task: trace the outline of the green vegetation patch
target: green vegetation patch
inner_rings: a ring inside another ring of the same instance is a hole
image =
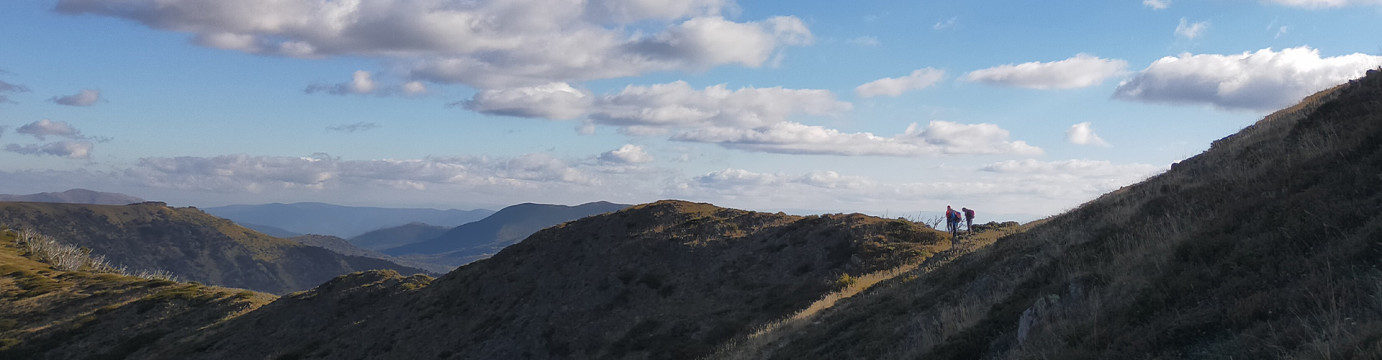
[[[7,294],[24,298],[39,296],[65,287],[67,284],[31,270],[22,268],[13,265],[5,264],[0,266],[0,276],[6,276],[14,279],[17,286],[23,291],[16,294]]]

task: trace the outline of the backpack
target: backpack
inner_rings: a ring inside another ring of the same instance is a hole
[[[965,209],[964,212],[966,217],[971,219],[975,217],[975,212],[971,209]]]
[[[960,217],[959,212],[954,211],[950,211],[947,213],[948,219],[949,221],[953,222],[957,222],[961,221]]]

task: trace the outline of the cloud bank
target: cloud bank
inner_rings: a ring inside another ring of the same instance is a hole
[[[736,9],[732,2],[721,0],[673,1],[669,0],[519,1],[366,0],[354,1],[272,0],[223,1],[219,0],[60,0],[55,8],[61,13],[101,15],[128,19],[156,29],[191,33],[199,45],[248,53],[308,58],[338,56],[365,56],[391,58],[405,64],[412,79],[446,83],[462,83],[485,89],[524,87],[552,83],[631,76],[654,71],[703,69],[723,65],[759,67],[787,47],[813,43],[813,35],[802,20],[786,15],[756,21],[738,22],[725,19],[723,13]],[[270,14],[255,9],[276,9]]]
[[[907,91],[927,88],[941,81],[944,77],[944,71],[927,67],[929,68],[917,69],[908,75],[903,77],[878,79],[862,85],[858,86],[855,90],[858,95],[862,97],[870,97],[882,95],[891,96],[895,97]]]
[[[1204,104],[1228,110],[1268,111],[1291,105],[1312,93],[1363,75],[1365,71],[1382,65],[1382,57],[1358,53],[1331,57],[1321,57],[1318,50],[1308,47],[1297,47],[1275,51],[1270,48],[1230,55],[1185,53],[1175,57],[1164,57],[1121,83],[1115,90],[1114,98],[1140,102],[1182,104]]]
[[[972,71],[964,76],[964,80],[994,85],[1038,89],[1067,89],[1087,87],[1097,85],[1106,79],[1123,73],[1127,66],[1127,61],[1118,59],[1105,59],[1085,54],[1079,54],[1071,58],[1053,62],[1033,62],[1005,65]]]

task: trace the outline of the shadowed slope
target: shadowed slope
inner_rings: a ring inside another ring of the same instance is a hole
[[[1209,151],[1175,165],[1169,172],[1103,196],[1021,234],[1014,235],[910,282],[892,281],[825,312],[817,325],[780,335],[781,341],[736,350],[737,358],[937,359],[1026,358],[1376,358],[1382,351],[1382,242],[1382,122],[1382,72],[1370,71],[1368,77],[1322,92],[1216,143]]]
[[[842,274],[861,274],[917,262],[949,246],[940,233],[903,220],[886,220],[856,214],[802,217],[724,209],[705,204],[664,201],[562,224],[539,232],[490,258],[462,267],[410,295],[387,298],[377,295],[345,296],[343,292],[390,294],[410,292],[408,279],[376,273],[356,282],[380,285],[326,286],[288,298],[240,319],[205,345],[208,353],[192,355],[213,358],[233,354],[258,358],[295,354],[307,358],[438,358],[442,359],[553,358],[694,358],[708,354],[720,343],[802,309],[837,287]],[[323,315],[321,308],[359,301],[372,311],[342,308]],[[253,329],[289,329],[264,338]],[[262,349],[263,353],[242,353],[247,349]]]

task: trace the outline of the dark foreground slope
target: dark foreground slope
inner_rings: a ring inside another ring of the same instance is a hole
[[[827,311],[811,326],[774,336],[779,340],[733,348],[725,358],[936,359],[1015,358],[1234,359],[1293,358],[1382,358],[1382,202],[1382,73],[1371,71],[1367,77],[1318,94],[1213,144],[1209,151],[1175,165],[1169,172],[1104,196],[1025,232],[1001,240],[989,247],[909,282],[893,281]]]
[[[164,343],[166,348],[177,348],[179,342],[197,338],[204,328],[211,327],[257,308],[273,300],[273,296],[249,291],[93,272],[89,265],[68,272],[35,260],[16,243],[18,233],[0,228],[0,359],[109,359],[161,357],[153,346]]]
[[[948,246],[939,233],[902,220],[887,220],[857,215],[802,217],[742,211],[686,202],[664,201],[579,220],[544,230],[488,259],[466,265],[435,281],[383,273],[363,273],[340,278],[308,292],[291,295],[215,330],[177,356],[191,358],[272,358],[276,357],[350,359],[555,359],[692,359],[708,354],[722,342],[748,334],[762,324],[790,315],[839,286],[837,280],[845,273],[856,275],[920,260]]]
[[[0,224],[13,228],[32,230],[71,245],[84,247],[132,270],[165,270],[184,280],[281,294],[310,288],[337,276],[357,271],[376,269],[389,269],[411,274],[425,271],[373,258],[340,255],[331,251],[261,234],[193,208],[172,208],[160,203],[144,203],[120,206],[12,202],[0,204]]]

